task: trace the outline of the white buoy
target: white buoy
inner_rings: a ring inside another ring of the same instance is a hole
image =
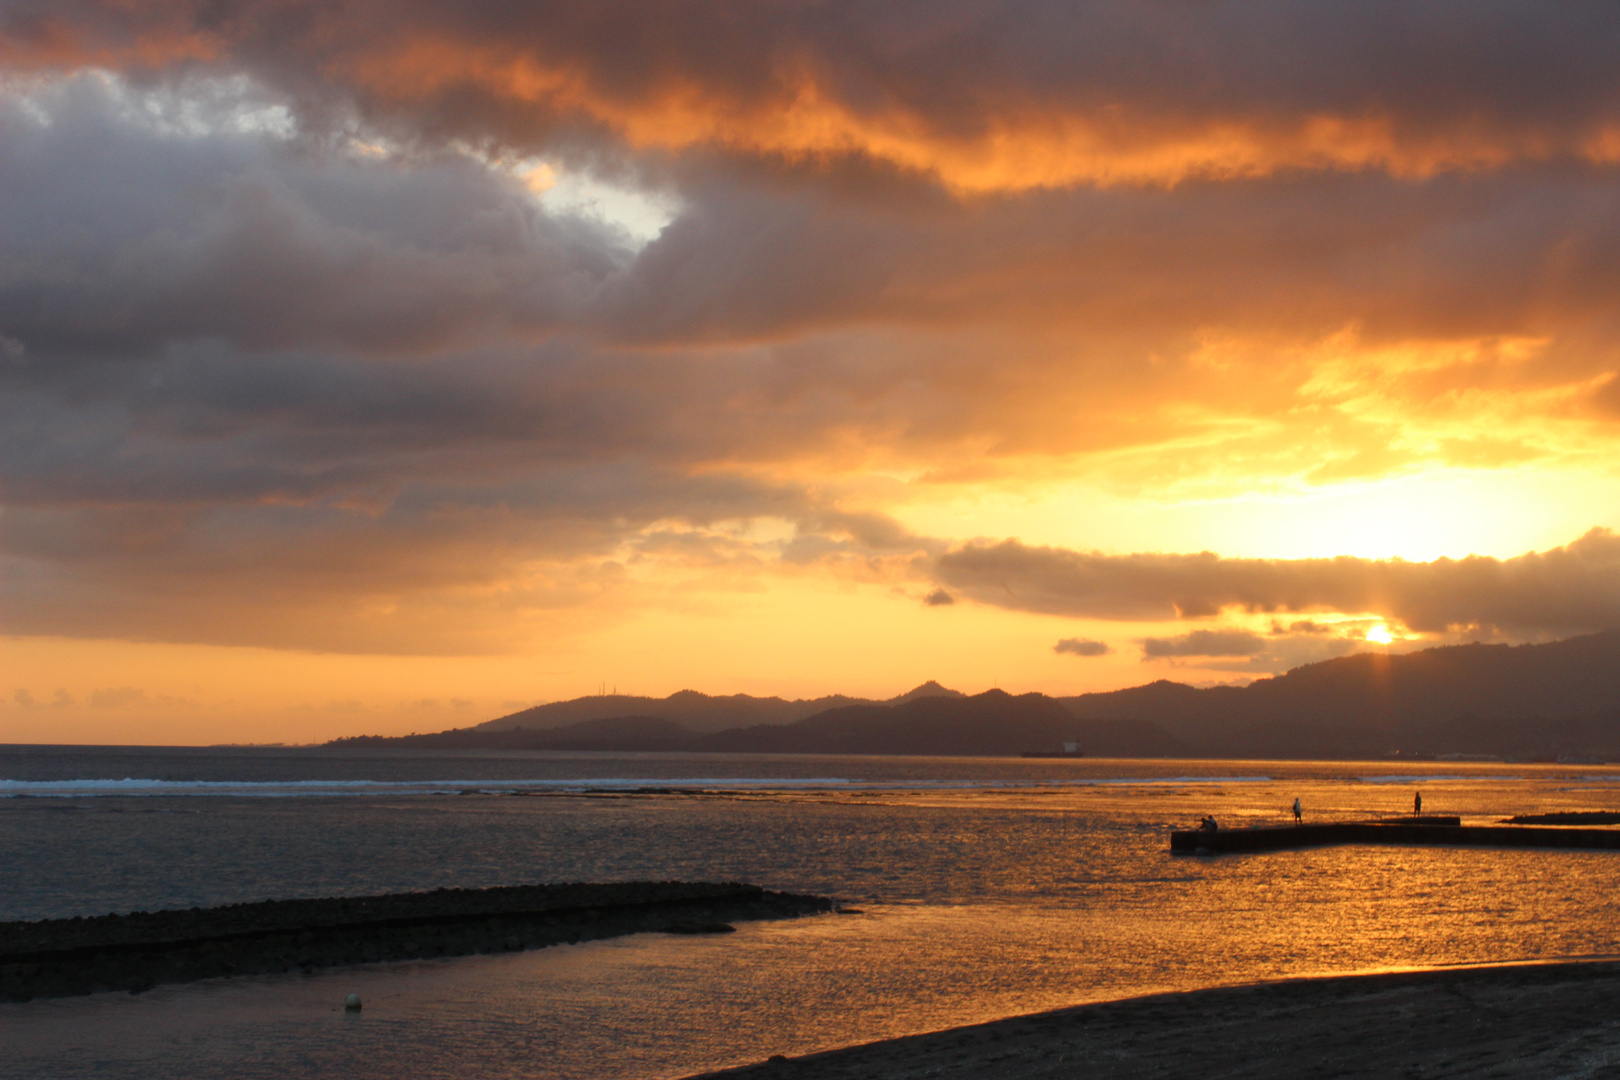
[[[356,1012],[362,1010],[362,1001],[360,996],[356,993],[351,993],[347,995],[344,1004],[345,1011]]]

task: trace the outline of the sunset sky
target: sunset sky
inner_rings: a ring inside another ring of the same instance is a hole
[[[894,695],[930,677],[957,688],[1077,693],[1170,678],[1198,684],[1251,679],[1349,652],[1475,640],[1544,641],[1620,623],[1620,7],[1605,3],[1111,2],[730,3],[657,0],[4,0],[0,24],[0,742],[294,742],[464,726],[537,702],[597,692]]]

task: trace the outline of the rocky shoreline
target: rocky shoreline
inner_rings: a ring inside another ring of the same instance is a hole
[[[829,898],[772,891],[741,883],[632,882],[603,884],[574,883],[248,903],[219,907],[0,924],[0,1002],[116,991],[141,992],[154,986],[224,976],[309,971],[341,965],[523,950],[643,932],[706,933],[729,931],[731,922],[792,917],[835,910]]]

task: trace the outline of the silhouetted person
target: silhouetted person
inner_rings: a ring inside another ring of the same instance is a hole
[[[1296,821],[1296,825],[1302,823],[1302,812],[1300,800],[1297,796],[1293,802],[1293,813]]]
[[[1416,792],[1414,796],[1413,815],[1417,816],[1421,815],[1422,809],[1422,797],[1420,792]]]
[[[1217,821],[1211,815],[1203,818],[1199,827],[1200,831],[1211,832],[1216,832],[1219,828]]]

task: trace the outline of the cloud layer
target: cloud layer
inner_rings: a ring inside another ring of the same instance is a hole
[[[740,593],[775,575],[883,583],[940,610],[963,598],[1022,612],[1144,622],[1209,618],[1223,611],[1376,613],[1424,634],[1473,625],[1526,635],[1620,623],[1619,540],[1603,531],[1539,556],[1421,563],[1090,554],[1074,549],[923,535],[908,512],[1008,492],[1037,499],[1070,483],[1156,498],[1297,490],[1440,469],[1604,470],[1620,423],[1620,78],[1608,54],[1620,17],[1602,6],[1150,3],[711,4],[242,0],[154,5],[59,0],[8,4],[0,22],[0,562],[0,631],[352,651],[485,653],[579,629],[679,595]],[[672,216],[651,241],[612,215],[618,196],[653,199]],[[537,192],[558,177],[596,195],[564,211]],[[1215,645],[1167,634],[1165,658]],[[1090,657],[1094,639],[1065,638],[1057,651]]]
[[[1377,615],[1423,633],[1476,629],[1533,632],[1589,631],[1620,625],[1620,534],[1597,528],[1568,546],[1508,559],[1475,556],[1422,563],[1349,557],[1289,560],[1222,558],[1212,553],[1108,555],[1025,545],[1013,540],[960,547],[937,558],[934,571],[945,584],[978,601],[1022,611],[1100,619],[1142,621],[1209,618],[1231,610],[1253,613],[1333,612]],[[1148,657],[1249,655],[1258,651],[1263,639],[1249,632],[1200,630],[1178,638],[1145,640],[1144,652]]]
[[[1619,31],[1615,14],[1598,5],[1431,4],[1418,11],[1396,3],[1208,4],[1101,2],[899,3],[876,9],[857,3],[681,4],[618,0],[589,5],[484,0],[448,6],[416,0],[259,0],[134,6],[98,0],[10,4],[0,34],[6,60],[23,70],[93,64],[160,70],[178,65],[250,72],[316,111],[340,104],[371,121],[425,136],[493,137],[520,146],[609,139],[641,152],[732,154],[817,171],[845,168],[923,174],[963,191],[996,191],[1081,182],[1172,183],[1192,176],[1247,176],[1300,168],[1375,168],[1414,177],[1528,160],[1614,161],[1620,90],[1605,44]]]
[[[1113,650],[1105,641],[1078,638],[1065,638],[1058,641],[1054,647],[1054,652],[1081,657],[1096,657],[1110,654]]]

